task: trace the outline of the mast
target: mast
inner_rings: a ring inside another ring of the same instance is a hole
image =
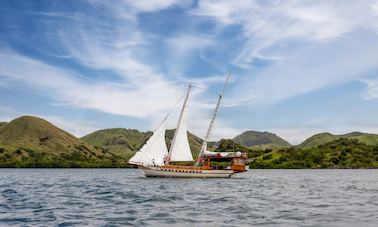
[[[191,91],[192,86],[193,85],[189,84],[188,89],[183,106],[181,110],[180,116],[178,121],[174,136],[172,140],[171,144],[167,157],[165,161],[165,164],[169,164],[169,162],[173,149],[175,142],[176,144],[177,137],[179,130],[179,128],[181,124],[185,109],[186,109],[188,98],[189,100],[190,89]]]
[[[218,112],[221,100],[223,96],[226,86],[231,75],[231,72],[229,71],[225,82],[222,90],[218,97],[218,101],[217,102],[216,107],[212,116],[208,129],[199,154],[196,160],[195,165],[196,166],[198,166],[200,161],[200,159],[204,152],[206,151],[207,147],[207,143],[213,127],[214,122]]]

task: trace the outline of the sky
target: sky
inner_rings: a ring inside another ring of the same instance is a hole
[[[134,128],[144,131],[153,130],[167,113],[171,113],[169,126],[174,129],[188,84],[193,84],[194,88],[190,97],[188,129],[199,136],[204,137],[220,90],[230,69],[232,76],[225,93],[211,139],[231,138],[246,130],[267,131],[277,134],[293,144],[298,144],[311,135],[325,131],[338,134],[354,131],[378,133],[378,0],[260,0],[220,1],[165,0],[143,1],[121,0],[67,0],[63,1],[51,0],[19,1],[1,0],[0,8],[0,121],[9,121],[24,114],[41,117],[79,137],[99,129],[119,127]]]

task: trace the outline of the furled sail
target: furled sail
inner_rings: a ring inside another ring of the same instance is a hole
[[[129,164],[141,165],[145,166],[150,165],[163,165],[164,163],[164,158],[168,153],[167,146],[165,140],[166,123],[166,119],[163,120],[163,121],[148,140],[144,146],[129,160]]]
[[[179,120],[171,146],[169,152],[169,160],[172,161],[193,161],[193,157],[190,149],[187,132],[187,113],[188,111],[187,102],[189,95],[191,87],[190,85],[189,87],[188,92],[183,106]]]

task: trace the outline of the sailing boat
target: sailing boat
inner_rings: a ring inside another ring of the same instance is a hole
[[[214,121],[218,112],[221,100],[228,81],[230,77],[230,72],[229,72],[222,90],[218,98],[217,104],[201,147],[200,153],[192,166],[176,165],[171,162],[186,161],[194,161],[189,144],[187,132],[187,123],[188,101],[192,87],[190,84],[188,89],[180,115],[177,126],[170,148],[168,149],[165,140],[165,135],[167,120],[166,116],[143,147],[129,160],[129,164],[134,165],[141,169],[146,177],[178,177],[182,178],[186,177],[211,178],[228,178],[237,173],[248,171],[248,165],[246,165],[247,153],[238,151],[236,152],[211,152],[207,150],[207,143],[210,136]],[[215,161],[221,161],[230,163],[227,167],[213,166],[211,163]]]

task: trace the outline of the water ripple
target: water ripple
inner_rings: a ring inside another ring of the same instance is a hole
[[[378,221],[378,170],[253,170],[237,178],[225,179],[144,179],[138,170],[126,169],[0,169],[0,225],[33,226],[80,226],[84,225],[95,226],[246,226],[254,225],[263,226],[375,226]]]

